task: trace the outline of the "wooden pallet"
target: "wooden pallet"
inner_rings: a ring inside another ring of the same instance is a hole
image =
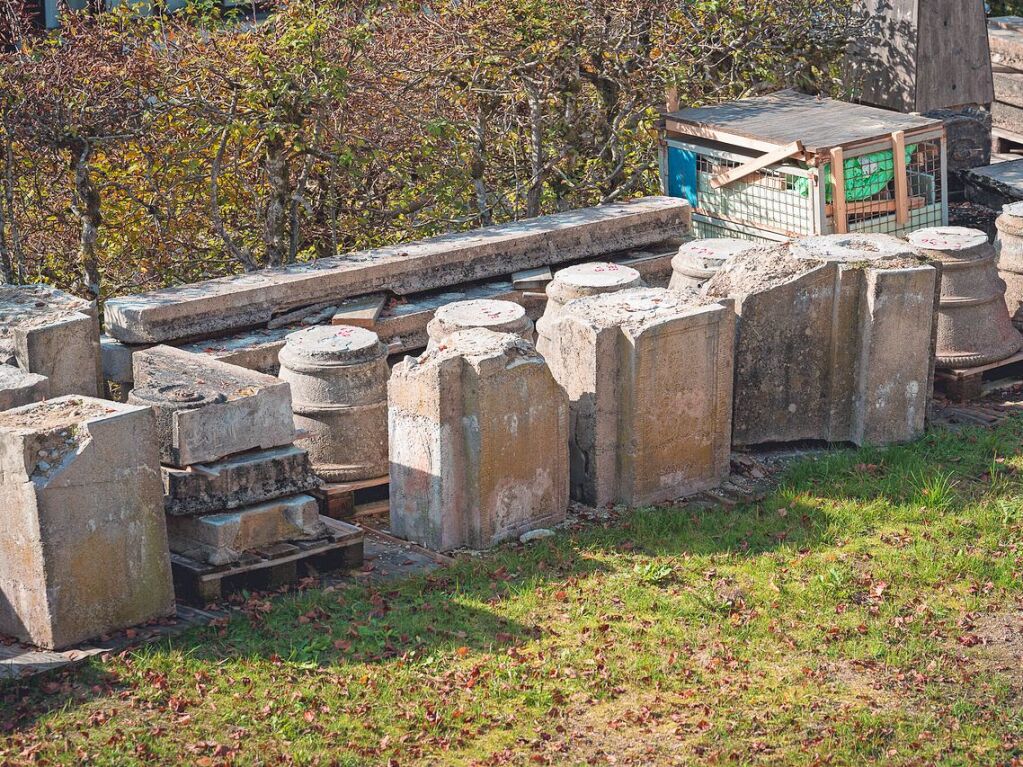
[[[350,520],[385,514],[389,511],[388,495],[389,483],[389,476],[385,475],[377,478],[341,483],[329,483],[311,493],[320,501],[320,513],[324,516],[339,520]]]
[[[299,578],[335,570],[356,568],[362,565],[364,534],[359,528],[344,522],[321,516],[321,521],[328,527],[328,538],[277,544],[262,549],[246,552],[240,561],[229,565],[213,566],[171,553],[171,559],[174,585],[178,601],[200,606],[215,603],[240,590],[261,591],[271,590],[297,582]]]
[[[935,383],[940,385],[948,399],[957,402],[962,402],[980,397],[983,392],[983,383],[996,375],[1002,376],[1013,373],[1019,373],[1023,379],[1023,366],[1012,369],[1017,364],[1023,362],[1023,350],[1003,360],[970,368],[935,371]]]

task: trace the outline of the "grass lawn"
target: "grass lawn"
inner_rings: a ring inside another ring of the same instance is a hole
[[[1023,420],[1013,420],[992,431],[939,432],[911,446],[882,450],[836,451],[792,465],[773,494],[759,505],[699,512],[683,506],[641,510],[530,545],[509,547],[432,574],[389,585],[309,590],[270,601],[250,599],[243,614],[224,624],[194,630],[171,641],[0,690],[0,764],[379,764],[494,765],[575,764],[990,765],[1023,763],[1023,505]]]

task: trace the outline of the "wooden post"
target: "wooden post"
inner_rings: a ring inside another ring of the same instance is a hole
[[[831,169],[834,218],[834,228],[836,234],[848,234],[848,215],[845,188],[844,167],[844,150],[840,147],[836,147],[831,150]]]
[[[894,178],[896,213],[896,220],[899,225],[906,225],[910,222],[909,189],[905,153],[905,134],[902,130],[893,132],[892,137]]]

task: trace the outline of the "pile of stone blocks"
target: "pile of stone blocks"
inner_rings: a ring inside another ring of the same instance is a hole
[[[131,403],[151,407],[155,413],[165,496],[164,502],[170,551],[198,562],[221,567],[238,561],[243,553],[287,541],[315,539],[325,534],[316,499],[305,493],[320,486],[306,452],[292,445],[296,437],[289,384],[278,379],[170,347],[157,346],[133,355],[135,388],[128,397]]]
[[[418,358],[408,357],[394,368],[389,384],[390,518],[394,534],[436,550],[484,548],[532,530],[561,523],[567,512],[569,479],[567,449],[569,408],[567,397],[532,344],[515,335],[476,328],[454,332]]]
[[[4,535],[0,535],[0,632],[45,648],[61,648],[175,612],[159,467],[159,451],[150,409],[79,396],[66,396],[0,413],[0,513]]]
[[[694,290],[676,291],[654,288],[632,288],[568,301],[551,319],[546,316],[537,346],[571,403],[570,441],[571,497],[595,507],[610,504],[642,505],[670,500],[714,487],[729,475],[729,462],[733,372],[734,314],[729,303],[703,300]]]
[[[100,360],[99,323],[95,303],[80,299],[45,285],[10,286],[4,284],[0,289],[0,410],[40,401],[49,396],[56,397],[72,394],[95,397],[103,394]]]
[[[733,444],[740,446],[806,440],[879,445],[909,441],[922,434],[932,385],[940,277],[937,269],[923,260],[905,242],[885,235],[854,234],[806,238],[796,242],[748,251],[730,258],[702,290],[707,297],[733,299],[739,319],[735,353]]]

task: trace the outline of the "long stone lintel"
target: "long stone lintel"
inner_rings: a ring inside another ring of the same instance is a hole
[[[143,344],[199,338],[266,323],[277,313],[323,300],[334,300],[385,289],[402,295],[510,273],[516,270],[561,263],[645,246],[689,233],[691,208],[684,200],[666,197],[649,197],[638,200],[578,210],[507,224],[248,274],[217,279],[107,301],[105,312],[108,335],[126,343]]]

